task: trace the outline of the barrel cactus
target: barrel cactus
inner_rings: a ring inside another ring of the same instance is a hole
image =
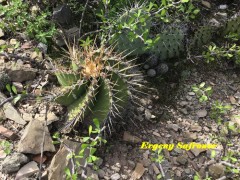
[[[141,85],[142,79],[142,74],[136,70],[132,70],[137,66],[131,64],[132,60],[130,61],[125,60],[121,55],[113,52],[113,48],[106,48],[102,46],[98,48],[94,46],[83,48],[85,49],[76,48],[76,46],[70,47],[69,45],[69,53],[71,61],[71,68],[67,71],[61,70],[57,70],[56,75],[61,87],[58,91],[61,91],[55,99],[55,101],[68,107],[68,113],[67,117],[69,125],[73,128],[78,121],[90,122],[94,118],[98,118],[102,125],[106,125],[111,129],[112,122],[118,118],[123,118],[124,113],[131,101],[137,98],[136,92],[138,92],[137,88],[143,86]]]

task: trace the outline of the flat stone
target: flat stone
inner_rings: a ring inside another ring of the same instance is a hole
[[[229,97],[231,104],[237,104],[237,102],[235,98],[233,97],[235,96],[231,96]]]
[[[57,180],[66,179],[66,175],[64,171],[65,168],[67,167],[71,169],[72,168],[70,160],[70,159],[66,157],[68,156],[70,152],[69,151],[67,148],[67,147],[71,149],[74,153],[78,154],[80,150],[81,146],[81,144],[76,142],[71,141],[64,139],[64,140],[60,147],[58,151],[53,158],[50,165],[48,169],[49,175],[48,174],[48,179]],[[80,163],[81,164],[85,163],[84,159],[78,159]],[[66,146],[64,145],[65,143],[66,145]]]
[[[188,115],[188,113],[187,109],[184,108],[179,110],[182,114],[187,115]]]
[[[105,174],[105,173],[106,172],[101,169],[98,170],[98,175],[100,178],[104,178]]]
[[[196,94],[193,92],[188,92],[188,95],[193,96]]]
[[[139,138],[130,134],[129,132],[125,131],[123,136],[123,140],[128,142],[137,143],[142,142],[142,139]]]
[[[55,148],[52,142],[52,139],[49,132],[48,127],[45,127],[44,123],[40,121],[36,120],[31,120],[33,121],[30,121],[25,130],[19,142],[18,147],[18,152],[25,153],[36,154],[40,154],[41,152],[41,146],[43,139],[43,134],[45,130],[44,148],[43,151],[55,152]]]
[[[213,176],[213,179],[217,179],[223,176],[224,175],[225,167],[223,165],[219,164],[213,164],[209,166],[209,174],[212,178]]]
[[[145,169],[143,165],[144,164],[138,163],[137,164],[131,176],[130,180],[136,180],[141,178],[145,171]]]
[[[131,170],[135,168],[135,162],[134,161],[128,160],[128,168]]]
[[[206,149],[195,148],[190,150],[194,155],[196,157],[201,153],[206,151]]]
[[[229,7],[225,4],[221,5],[219,7],[220,10],[224,10],[228,8]]]
[[[48,47],[46,44],[40,42],[37,46],[45,55],[47,53]]]
[[[6,41],[0,39],[0,46],[6,44]]]
[[[200,109],[202,110],[198,110],[196,113],[199,118],[202,118],[207,116],[207,111],[204,109]]]
[[[188,103],[187,101],[186,101],[182,101],[178,104],[183,107],[189,104]]]
[[[15,69],[10,69],[6,70],[8,71],[8,74],[11,80],[17,82],[22,82],[26,81],[33,80],[35,79],[37,70],[30,68],[25,68],[27,69],[21,68],[22,69],[17,68]]]
[[[202,4],[206,7],[210,9],[211,8],[211,4],[207,1],[202,0]]]
[[[97,172],[93,170],[89,167],[87,167],[87,172],[86,176],[90,179],[95,180],[99,180]]]
[[[12,140],[14,140],[17,136],[15,133],[10,130],[6,128],[1,125],[0,126],[0,134]]]
[[[4,35],[4,33],[2,29],[0,27],[0,37],[3,37]]]
[[[111,180],[117,180],[121,178],[122,177],[118,174],[120,173],[116,173],[111,176]]]
[[[202,127],[198,125],[191,125],[190,129],[188,130],[195,132],[200,132],[202,129]]]
[[[176,133],[179,129],[179,126],[176,124],[169,124],[166,126],[170,129],[174,130]]]
[[[151,165],[156,175],[158,175],[160,172],[156,165],[153,163],[151,164],[153,165]]]
[[[47,115],[47,125],[51,124],[51,123],[59,120],[59,119],[53,112],[49,112]],[[45,122],[45,114],[36,114],[35,117],[35,119],[40,121]]]
[[[151,112],[149,111],[151,110],[145,109],[145,118],[148,120],[150,120],[152,116]]]
[[[154,135],[158,137],[161,137],[161,135],[157,132],[154,131],[153,134]]]
[[[20,168],[20,166],[28,162],[28,157],[23,154],[19,153],[14,153],[10,156],[7,156],[5,160],[2,163],[1,171],[8,174],[11,173],[17,172]]]
[[[16,45],[18,43],[17,39],[10,39],[10,42],[8,42],[12,45]]]
[[[238,99],[240,99],[240,92],[238,92],[234,94],[234,97]]]
[[[35,172],[36,174],[39,170],[39,168],[36,162],[32,161],[22,167],[18,172],[15,178],[15,180],[20,180],[24,178],[26,178],[34,174]]]
[[[233,116],[230,118],[232,122],[237,123],[237,124],[240,128],[240,115],[237,115]]]
[[[11,103],[8,102],[3,105],[3,110],[6,118],[7,118],[14,121],[19,124],[24,125],[26,124],[26,120],[25,122],[22,117],[21,117],[19,113],[14,107]],[[0,100],[1,102],[6,99],[5,95],[4,94],[0,92]]]
[[[23,115],[22,116],[25,121],[29,121],[28,122],[33,120],[32,114],[27,113],[23,113]]]
[[[186,98],[188,101],[192,101],[193,97],[188,95],[187,94]]]
[[[151,164],[151,160],[149,159],[143,158],[141,162],[142,163],[144,167],[149,167]]]
[[[188,161],[187,156],[185,155],[180,155],[182,156],[178,156],[176,160],[179,164],[185,165]]]

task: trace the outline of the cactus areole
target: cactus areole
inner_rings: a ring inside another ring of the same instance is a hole
[[[113,53],[113,48],[107,48],[103,47],[97,48],[92,46],[81,49],[74,46],[68,46],[69,52],[68,52],[71,62],[70,70],[66,71],[62,70],[57,70],[56,74],[58,81],[61,86],[58,90],[62,92],[56,97],[55,101],[67,107],[68,111],[67,120],[68,118],[69,127],[73,128],[76,123],[83,120],[89,122],[96,117],[100,121],[102,126],[105,125],[110,129],[113,122],[118,118],[122,118],[128,104],[135,97],[134,93],[137,87],[141,86],[142,78],[141,73],[131,71],[136,65],[131,65],[132,60],[127,62],[120,54]]]

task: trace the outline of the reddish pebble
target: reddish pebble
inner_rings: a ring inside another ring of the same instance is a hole
[[[33,159],[35,162],[40,163],[41,161],[41,155],[39,154],[35,156],[34,155]],[[44,154],[42,158],[42,163],[44,163],[47,159],[47,158]]]

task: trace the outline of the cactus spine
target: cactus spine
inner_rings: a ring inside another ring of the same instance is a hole
[[[59,70],[56,75],[61,86],[62,91],[55,100],[59,103],[68,107],[68,120],[72,127],[80,120],[90,121],[94,118],[98,118],[102,125],[108,125],[109,129],[115,118],[122,118],[123,112],[129,101],[134,99],[134,93],[137,87],[141,86],[140,82],[142,77],[141,73],[133,73],[129,71],[135,66],[131,65],[131,61],[125,61],[123,57],[119,54],[114,53],[112,48],[107,48],[103,47],[97,48],[93,46],[81,50],[78,48],[69,46],[69,52],[72,63],[72,69],[66,72]]]

